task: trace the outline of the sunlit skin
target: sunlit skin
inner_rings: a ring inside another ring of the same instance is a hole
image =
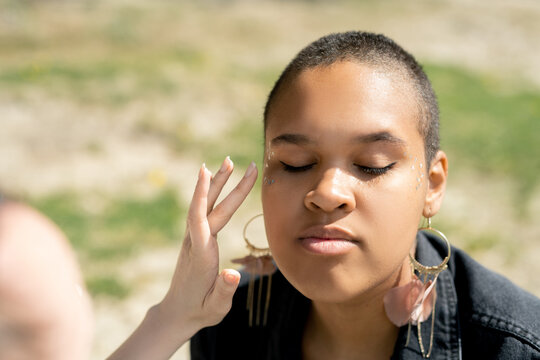
[[[421,216],[433,216],[439,209],[446,181],[447,161],[443,152],[438,152],[429,168],[424,165],[424,143],[418,131],[417,106],[412,90],[402,76],[350,62],[344,62],[303,72],[279,93],[269,114],[267,126],[262,198],[268,239],[276,262],[284,275],[297,289],[313,301],[301,344],[303,359],[389,359],[399,330],[385,317],[382,298],[389,289],[410,280],[407,255],[414,250],[416,229]],[[187,217],[186,233],[170,287],[162,301],[150,308],[140,325],[111,356],[110,360],[167,359],[201,328],[218,324],[231,308],[233,295],[240,281],[240,274],[231,268],[220,271],[217,236],[250,192],[257,178],[257,170],[253,162],[236,186],[220,202],[216,203],[233,170],[233,162],[227,157],[214,175],[202,165]]]
[[[340,62],[327,67],[321,67],[305,71],[283,88],[272,107],[267,120],[264,176],[275,181],[269,186],[263,186],[262,196],[268,240],[275,260],[280,270],[293,286],[314,302],[304,336],[303,350],[306,358],[322,358],[328,355],[357,358],[360,348],[368,359],[389,358],[399,330],[389,322],[384,313],[382,298],[391,287],[406,283],[410,278],[407,254],[414,250],[416,231],[422,215],[433,216],[439,209],[445,186],[447,163],[444,152],[438,152],[430,167],[424,166],[425,176],[419,182],[419,164],[424,162],[424,141],[418,130],[418,106],[412,89],[403,78],[366,65],[350,62]]]

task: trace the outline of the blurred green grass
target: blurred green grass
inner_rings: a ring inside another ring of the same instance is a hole
[[[443,149],[447,150],[455,160],[456,170],[471,169],[487,177],[499,177],[511,179],[517,213],[525,216],[529,199],[539,182],[540,152],[540,92],[531,90],[525,83],[517,87],[514,81],[504,80],[485,74],[478,74],[459,68],[431,64],[425,68],[432,82],[440,103],[441,115],[441,140]]]
[[[37,92],[46,100],[59,100],[114,112],[137,104],[140,110],[132,113],[131,126],[133,141],[150,136],[166,145],[177,157],[205,161],[215,168],[227,154],[242,168],[254,159],[263,160],[262,111],[264,99],[285,64],[283,58],[272,53],[282,51],[279,41],[299,42],[288,30],[285,37],[275,36],[268,19],[245,16],[239,3],[204,2],[200,4],[160,2],[156,5],[85,2],[72,6],[24,1],[0,0],[0,12],[14,21],[0,24],[0,92],[32,103]],[[477,72],[439,63],[428,63],[425,68],[432,81],[441,105],[441,135],[443,149],[450,154],[452,175],[470,172],[508,180],[508,191],[512,192],[516,216],[533,216],[526,213],[528,201],[538,185],[538,170],[540,166],[539,128],[540,112],[540,92],[522,79],[507,79],[496,74]],[[147,249],[178,241],[187,205],[173,189],[165,189],[151,198],[139,199],[135,193],[118,196],[98,196],[105,205],[96,209],[89,209],[83,202],[92,194],[69,192],[61,192],[28,199],[31,203],[50,217],[64,230],[80,256],[90,290],[94,296],[126,297],[130,287],[113,271],[120,262]],[[462,246],[474,253],[497,247],[507,254],[515,244],[495,232],[487,233],[466,233]],[[211,105],[217,103],[218,115],[226,110],[232,113],[227,126],[213,135],[199,132],[195,114]],[[326,8],[316,1],[307,12],[300,2],[291,8],[317,30]],[[152,110],[168,103],[180,103],[170,114]],[[88,151],[100,154],[103,150],[99,139],[89,144]],[[458,233],[460,226],[442,221],[443,230]],[[362,11],[362,6],[374,7],[377,2],[361,5],[351,2],[350,12]]]
[[[518,87],[515,83],[484,74],[479,74],[460,68],[428,63],[426,70],[432,81],[441,106],[441,131],[442,147],[460,162],[452,162],[453,170],[468,169],[490,176],[502,176],[512,180],[517,212],[523,215],[529,198],[538,184],[538,171],[540,164],[539,130],[540,112],[540,94],[525,85]],[[17,90],[17,86],[37,88],[71,100],[77,99],[82,102],[122,106],[153,95],[169,98],[174,102],[174,97],[190,91],[183,88],[181,80],[169,78],[159,70],[174,62],[179,66],[187,66],[189,71],[201,72],[212,71],[212,63],[204,65],[204,61],[193,60],[199,56],[196,50],[188,56],[189,50],[184,49],[182,57],[193,59],[186,62],[167,55],[125,62],[118,59],[105,63],[98,61],[86,64],[44,65],[21,64],[14,68],[4,68],[0,70],[0,87],[12,92]],[[232,155],[240,165],[245,166],[254,158],[260,159],[262,155],[262,137],[261,114],[252,111],[248,116],[240,114],[221,136],[210,138],[198,138],[195,131],[190,130],[189,119],[175,120],[175,127],[164,127],[150,118],[143,118],[139,123],[140,132],[161,136],[177,153],[196,152],[211,163],[218,164],[225,155]],[[261,69],[240,75],[235,64],[230,64],[216,74],[216,82],[253,82],[260,88],[269,90],[272,82],[279,74],[275,69]],[[123,78],[130,82],[129,87],[115,86]],[[188,63],[192,60],[199,65],[199,70],[193,70]],[[228,96],[224,87],[221,96]]]
[[[82,196],[75,193],[57,193],[37,198],[30,199],[30,204],[49,216],[65,233],[75,248],[85,271],[86,282],[91,293],[95,296],[103,295],[122,298],[129,294],[129,285],[123,283],[117,273],[111,271],[111,267],[131,256],[156,247],[179,243],[186,212],[185,202],[178,199],[178,194],[171,189],[164,189],[148,199],[137,199],[133,196],[112,198],[102,197],[104,205],[97,210],[87,209]]]
[[[538,184],[538,170],[540,166],[537,125],[540,115],[540,95],[494,78],[455,67],[429,64],[426,68],[439,98],[441,109],[442,147],[457,161],[452,164],[452,171],[468,171],[472,169],[490,176],[501,176],[512,179],[514,188],[516,212],[521,214],[525,211],[528,197]],[[66,233],[82,258],[83,264],[92,264],[84,267],[95,269],[112,262],[126,258],[143,249],[170,243],[179,239],[179,220],[184,218],[186,204],[177,200],[178,196],[174,190],[168,189],[149,200],[135,200],[130,197],[115,199],[107,199],[108,205],[98,213],[87,212],[81,205],[77,193],[55,194],[31,201],[35,206],[53,219]],[[254,159],[263,159],[263,145],[262,120],[254,114],[253,118],[240,118],[223,133],[216,137],[201,137],[189,127],[189,120],[174,123],[174,127],[162,127],[150,118],[137,124],[142,134],[157,136],[178,154],[204,159],[212,166],[217,167],[226,155],[230,155],[238,166],[245,167]],[[113,274],[92,270],[87,273],[88,286],[93,294],[120,297],[128,296],[129,287]],[[472,254],[501,246],[508,259],[512,259],[512,243],[505,245],[503,239],[495,233],[466,234],[462,246]],[[443,224],[443,228],[451,233],[458,233],[459,229],[456,224]],[[264,79],[254,76],[253,81],[269,85],[265,75]],[[131,69],[124,64],[122,71],[136,71]],[[87,76],[93,81],[100,81],[100,77]],[[80,82],[86,77],[78,77]]]
[[[442,147],[451,155],[453,172],[474,170],[487,176],[501,176],[511,180],[509,187],[514,194],[516,215],[525,215],[529,197],[538,185],[538,170],[540,166],[540,149],[538,145],[538,121],[540,117],[540,95],[515,84],[460,68],[428,63],[426,70],[432,81],[441,105],[441,129]],[[186,204],[178,202],[176,193],[170,189],[150,200],[109,199],[109,206],[99,214],[88,213],[80,205],[76,194],[54,194],[41,199],[31,199],[32,203],[55,221],[66,233],[82,257],[83,267],[93,269],[87,272],[88,286],[93,295],[124,297],[129,294],[129,286],[112,273],[97,270],[102,264],[105,270],[110,262],[127,258],[142,249],[178,240],[178,220],[183,218]],[[215,137],[200,136],[190,125],[190,119],[177,120],[166,125],[152,118],[142,118],[137,125],[138,131],[145,136],[156,136],[179,155],[203,159],[216,168],[226,155],[230,155],[239,167],[245,167],[254,159],[263,159],[263,132],[260,114],[254,114],[250,117],[239,117],[224,132]],[[140,64],[127,62],[104,68],[101,63],[79,72],[71,68],[46,72],[35,83],[24,78],[25,72],[0,72],[0,87],[11,87],[17,74],[23,74],[20,80],[23,86],[48,87],[52,81],[65,81],[66,86],[76,88],[90,82],[98,88],[105,87],[115,74],[140,74]],[[504,240],[494,234],[467,234],[462,246],[472,254],[502,244]],[[263,69],[253,73],[253,78],[243,75],[243,81],[252,81],[269,89],[272,76],[278,77],[278,72],[271,69]],[[137,77],[138,81],[143,81],[146,94],[164,90],[159,80],[150,80],[157,70]],[[156,56],[146,67],[157,69],[170,59]],[[145,94],[133,92],[125,95],[124,103],[129,104]],[[173,94],[183,90],[174,85],[168,88]],[[225,72],[219,82],[232,74]],[[508,246],[504,246],[504,252],[510,254]],[[63,96],[71,96],[71,92],[66,92]],[[199,71],[204,71],[204,64]]]

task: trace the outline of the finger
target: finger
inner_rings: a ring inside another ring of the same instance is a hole
[[[255,163],[252,162],[247,169],[245,175],[237,185],[227,196],[223,201],[214,208],[208,217],[208,221],[211,233],[215,235],[222,229],[245,199],[253,187],[257,177],[257,169]]]
[[[241,277],[238,271],[231,269],[224,269],[219,275],[211,292],[208,294],[204,304],[210,312],[214,314],[216,323],[220,321],[229,311],[231,309],[233,296],[238,286]]]
[[[234,166],[232,161],[230,159],[228,155],[223,162],[218,172],[213,176],[208,194],[207,207],[207,214],[210,213],[225,184],[229,178],[232,172]]]
[[[188,213],[187,223],[191,236],[192,243],[196,239],[207,239],[209,235],[207,216],[206,212],[207,206],[207,197],[209,189],[211,175],[210,171],[206,169],[205,164],[203,164],[200,170],[198,179]]]

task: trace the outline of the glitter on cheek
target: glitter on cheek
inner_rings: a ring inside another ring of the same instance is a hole
[[[275,153],[272,149],[270,142],[268,142],[266,146],[265,153],[266,151],[266,158],[264,162],[264,167],[266,173],[266,169],[269,169],[269,162],[273,160],[275,157]],[[276,182],[275,181],[275,180],[267,176],[264,176],[263,179],[263,185],[271,185]]]
[[[266,154],[266,158],[267,160],[271,160],[273,159],[275,154],[273,150],[272,152],[272,147],[269,141],[266,145],[265,150]]]
[[[411,171],[416,172],[416,176],[415,177],[416,181],[411,184],[415,186],[415,190],[417,190],[422,186],[424,175],[423,164],[422,162],[418,162],[418,157],[414,157],[414,160],[412,165],[411,166]],[[413,158],[411,155],[409,158],[411,161]]]
[[[266,185],[271,185],[276,182],[274,181],[276,180],[267,177],[265,176],[263,179],[263,184]]]
[[[418,160],[416,156],[414,159],[413,165],[411,166],[411,170],[415,170],[415,166],[417,162],[417,161]],[[412,159],[412,156],[411,157]]]

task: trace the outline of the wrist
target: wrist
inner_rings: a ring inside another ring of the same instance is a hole
[[[122,360],[126,359],[133,360],[144,360],[148,359],[163,360],[168,359],[185,343],[194,335],[197,330],[188,322],[163,308],[163,304],[159,303],[151,307],[147,312],[142,322],[134,332],[107,360]]]
[[[182,344],[190,339],[197,332],[202,328],[195,320],[190,318],[187,314],[180,314],[177,309],[174,311],[163,301],[153,306],[147,311],[146,318],[150,322],[162,333],[166,336],[176,339]]]

